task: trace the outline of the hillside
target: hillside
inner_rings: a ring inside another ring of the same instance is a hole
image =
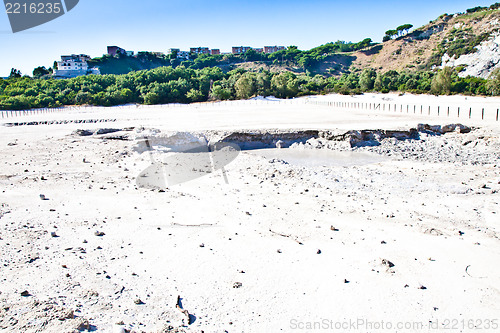
[[[429,71],[444,65],[458,68],[464,78],[468,75],[485,78],[500,64],[500,4],[495,4],[488,8],[479,7],[468,9],[467,12],[452,15],[444,14],[427,24],[397,38],[381,43],[374,43],[368,38],[357,43],[339,41],[327,43],[312,49],[303,51],[291,46],[286,50],[270,54],[259,54],[252,50],[242,55],[227,54],[213,56],[192,54],[191,60],[174,59],[169,56],[158,56],[146,52],[136,57],[106,57],[93,59],[90,64],[100,67],[102,74],[124,74],[134,71],[172,65],[174,67],[181,65],[187,68],[200,69],[207,67],[218,67],[225,72],[240,68],[250,71],[291,72],[296,74],[319,75],[326,77],[339,76],[367,68],[371,68],[380,72],[397,71]]]
[[[368,50],[363,50],[353,53],[356,59],[353,63],[351,69],[373,68],[385,72],[391,70],[408,70],[412,71],[429,70],[442,65],[444,59],[464,57],[465,55],[484,52],[484,48],[494,52],[484,57],[479,54],[475,57],[468,57],[471,61],[447,61],[447,65],[462,66],[466,73],[468,66],[481,66],[483,70],[469,73],[469,74],[486,78],[491,71],[497,66],[500,54],[500,50],[496,46],[484,47],[478,52],[476,46],[492,44],[494,37],[498,35],[500,24],[500,12],[497,8],[493,10],[485,10],[471,13],[450,15],[444,14],[439,18],[422,27],[417,29],[403,37],[385,42]]]

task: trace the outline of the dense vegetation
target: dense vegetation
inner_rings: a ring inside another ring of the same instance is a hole
[[[89,61],[89,67],[99,67],[102,74],[125,74],[134,71],[149,69],[170,65],[170,60],[164,57],[158,56],[153,53],[147,52],[141,52],[135,57],[120,54],[115,57],[105,56],[93,59]]]
[[[155,69],[138,71],[122,75],[89,75],[66,80],[40,79],[14,76],[6,80],[0,79],[0,109],[22,109],[52,107],[67,105],[84,104],[109,106],[130,103],[157,104],[164,103],[186,103],[213,100],[243,99],[258,95],[267,96],[272,95],[283,98],[334,92],[345,94],[355,94],[371,91],[383,92],[398,91],[403,92],[445,94],[461,93],[475,95],[500,94],[500,71],[496,71],[489,80],[472,77],[459,78],[455,70],[449,68],[436,72],[405,72],[389,71],[383,74],[371,69],[367,69],[336,77],[297,75],[290,72],[273,73],[266,71],[252,72],[238,69],[225,73],[218,67],[195,69],[176,67],[160,67]]]

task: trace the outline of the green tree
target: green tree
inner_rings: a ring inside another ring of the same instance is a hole
[[[255,86],[256,84],[256,93],[261,96],[269,96],[271,92],[271,75],[269,72],[265,71],[264,72],[258,73],[256,79]]]
[[[408,32],[413,26],[412,24],[404,24],[402,25],[401,25],[396,28],[398,36],[404,33],[407,34]]]
[[[193,88],[189,90],[186,95],[187,99],[191,102],[200,102],[204,100],[204,96],[202,92]]]
[[[271,82],[271,88],[273,93],[276,97],[283,98],[287,98],[296,96],[298,89],[298,82],[295,75],[290,72],[282,72],[273,76]]]
[[[240,77],[236,82],[235,85],[236,97],[240,99],[246,99],[250,97],[254,94],[255,91],[255,87],[254,82],[252,78],[249,74],[250,73],[246,73]]]
[[[218,85],[214,85],[210,93],[210,97],[213,99],[218,100],[227,100],[231,99],[231,91],[228,89],[221,87],[223,86]]]
[[[398,31],[393,29],[387,31],[386,30],[385,35],[390,37],[391,38],[392,38],[398,34]]]
[[[489,94],[496,95],[496,96],[500,95],[500,68],[497,68],[490,74],[487,80],[486,87]]]
[[[374,69],[368,68],[370,69],[364,69],[361,74],[359,78],[359,85],[362,91],[368,91],[373,89],[374,85],[377,75]]]
[[[42,66],[35,68],[33,71],[33,77],[34,77],[38,78],[49,74],[49,71],[43,66]]]
[[[20,71],[14,68],[12,68],[10,73],[9,78],[20,78],[22,75]]]
[[[439,71],[437,75],[432,79],[431,88],[431,92],[435,94],[449,94],[450,92],[452,80],[453,69],[450,67],[444,67],[443,69]]]

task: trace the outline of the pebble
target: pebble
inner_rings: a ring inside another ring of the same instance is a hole
[[[97,229],[94,233],[95,236],[99,236],[100,237],[105,235],[105,233],[101,231],[97,231]]]

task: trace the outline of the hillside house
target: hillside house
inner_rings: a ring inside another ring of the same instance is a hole
[[[232,54],[242,54],[253,48],[246,46],[239,46],[237,47],[232,47]]]
[[[265,46],[264,49],[264,53],[268,54],[276,52],[287,49],[283,46]]]
[[[74,55],[65,55],[61,56],[61,61],[57,61],[57,69],[55,70],[53,75],[56,77],[65,78],[71,78],[84,75],[95,74],[99,75],[100,73],[99,68],[89,68],[88,62],[91,58],[87,55],[82,54],[78,55],[72,54]]]

